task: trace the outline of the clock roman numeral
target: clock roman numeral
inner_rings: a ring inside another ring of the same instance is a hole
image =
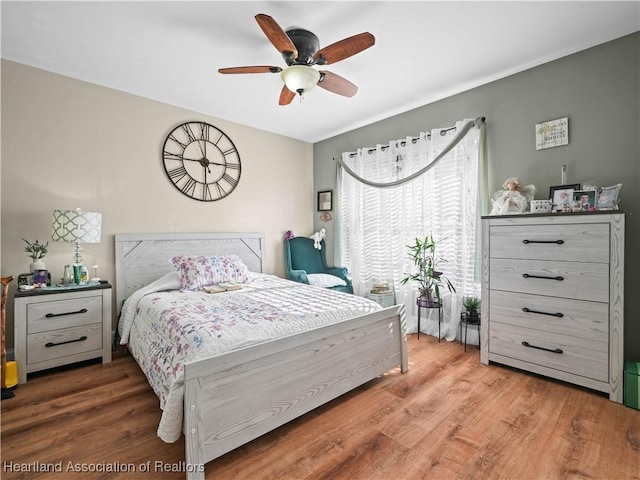
[[[236,153],[236,151],[235,147],[231,147],[231,148],[227,150],[222,152],[222,153],[226,158],[226,156],[231,154]]]
[[[200,123],[201,129],[201,140],[209,141],[209,125],[205,123]]]
[[[167,172],[171,180],[175,183],[179,182],[187,173],[186,168],[182,165],[178,167],[171,170],[168,170]]]
[[[171,133],[168,138],[170,139],[179,145],[180,145],[183,151],[188,145],[188,143],[183,143],[175,137],[173,133]]]
[[[216,145],[218,144],[220,140],[224,137],[224,134],[221,132],[219,132],[219,134],[218,138],[214,141],[212,142]]]
[[[232,187],[233,189],[238,183],[238,179],[236,179],[231,176],[227,173],[225,173],[222,178],[222,180],[224,180],[229,183]]]
[[[203,199],[204,201],[213,200],[213,197],[210,189],[210,185],[209,184],[205,184],[203,188]]]
[[[194,142],[197,139],[190,125],[191,124],[185,124],[181,126],[183,130],[184,131],[188,138],[190,143]]]
[[[192,197],[194,196],[196,186],[198,182],[192,178],[190,176],[189,178],[186,182],[180,189],[183,193]]]
[[[182,154],[180,153],[173,153],[165,150],[163,154],[165,160],[175,160],[182,161],[183,159]]]
[[[227,193],[218,182],[215,184],[217,192],[217,197],[220,198],[224,197]]]

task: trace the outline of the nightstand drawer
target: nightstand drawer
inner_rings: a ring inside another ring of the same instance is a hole
[[[29,364],[37,364],[37,363],[97,350],[101,350],[103,346],[102,341],[102,323],[95,323],[88,325],[56,330],[28,335],[27,344],[27,360]]]
[[[71,299],[62,299],[48,302],[28,304],[27,308],[27,333],[30,334],[102,322],[102,295],[97,296]]]

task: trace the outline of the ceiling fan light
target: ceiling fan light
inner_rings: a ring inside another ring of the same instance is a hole
[[[297,93],[308,92],[316,85],[320,78],[320,72],[309,66],[297,65],[293,65],[285,69],[281,72],[281,76],[287,87],[291,92]]]

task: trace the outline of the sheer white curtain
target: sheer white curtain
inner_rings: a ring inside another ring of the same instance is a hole
[[[340,264],[349,268],[356,294],[363,295],[370,289],[373,282],[386,281],[393,285],[396,293],[396,302],[406,304],[408,332],[417,332],[417,285],[409,283],[403,287],[400,282],[413,268],[407,245],[414,243],[414,238],[432,234],[438,242],[436,257],[446,260],[441,269],[457,289],[453,295],[445,289],[441,330],[443,338],[453,340],[457,335],[463,295],[479,295],[480,289],[476,276],[476,254],[479,216],[478,203],[479,142],[483,132],[482,127],[473,127],[453,149],[422,175],[402,185],[386,188],[370,187],[338,169],[338,248]],[[456,123],[455,128],[443,128],[421,133],[419,137],[395,140],[375,148],[361,148],[356,152],[342,154],[342,161],[359,176],[371,181],[388,182],[399,180],[425,167],[447,146],[458,131],[472,119]],[[421,332],[438,335],[437,310],[422,309]]]

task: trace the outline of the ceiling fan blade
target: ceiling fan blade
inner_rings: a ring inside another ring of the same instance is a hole
[[[342,77],[329,71],[320,71],[321,77],[317,84],[319,86],[333,93],[348,97],[352,97],[358,92],[358,87],[354,84]]]
[[[254,17],[266,36],[279,52],[292,52],[292,58],[297,58],[298,54],[297,50],[291,39],[289,37],[279,25],[271,16],[264,14],[258,14]]]
[[[275,66],[245,66],[241,67],[237,67],[221,68],[217,71],[222,74],[242,74],[265,73],[278,73],[282,71],[282,68]]]
[[[284,85],[281,92],[279,100],[279,105],[284,106],[290,104],[295,97],[296,93],[292,92]]]
[[[375,44],[375,37],[367,31],[360,34],[344,39],[328,46],[318,51],[314,56],[314,60],[318,65],[332,64],[359,53]]]

